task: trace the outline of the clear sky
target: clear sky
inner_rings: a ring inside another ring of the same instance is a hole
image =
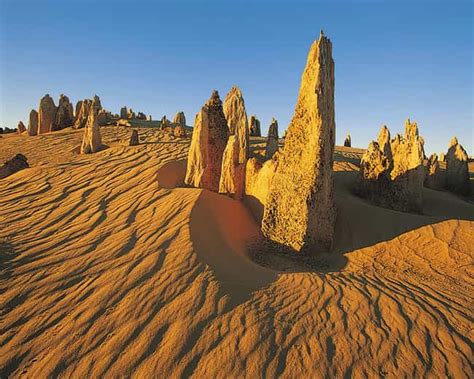
[[[189,125],[214,88],[219,90],[222,99],[233,84],[242,88],[248,113],[257,115],[266,134],[272,116],[278,118],[281,135],[291,119],[309,47],[322,28],[333,43],[333,53],[336,65],[336,114],[337,144],[341,144],[347,131],[351,133],[353,146],[366,147],[370,140],[375,139],[382,124],[387,124],[393,134],[402,130],[406,117],[417,121],[427,152],[445,151],[451,137],[456,135],[469,154],[473,155],[473,2],[438,1],[331,1],[308,2],[288,1],[190,1],[159,2],[79,0],[45,1],[0,0],[0,126],[15,127],[19,119],[26,121],[31,108],[37,108],[41,97],[47,92],[57,101],[60,93],[66,94],[73,102],[99,94],[104,107],[117,114],[123,104],[160,119],[165,113],[170,119],[177,111],[184,110]]]

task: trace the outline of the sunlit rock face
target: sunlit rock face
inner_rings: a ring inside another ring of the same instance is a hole
[[[229,130],[231,135],[227,143],[223,156],[219,189],[220,193],[232,195],[235,199],[241,199],[244,192],[245,182],[245,168],[249,153],[249,137],[248,120],[242,93],[239,88],[234,86],[227,95],[224,102],[223,108]]]
[[[82,143],[81,148],[81,154],[87,154],[94,153],[98,151],[103,147],[101,137],[100,128],[98,122],[98,114],[101,107],[100,102],[97,96],[96,96],[91,106],[85,129]]]
[[[229,135],[229,131],[223,109],[221,100],[217,91],[213,91],[212,95],[196,116],[194,126],[191,143],[188,156],[185,183],[191,186],[205,188],[218,193],[221,173],[222,159]]]
[[[40,101],[38,116],[38,134],[42,134],[47,133],[55,129],[54,127],[57,109],[52,98],[47,93]]]
[[[469,178],[468,163],[468,156],[465,150],[458,142],[457,138],[455,136],[451,141],[450,146],[446,155],[446,185],[448,190],[461,195],[468,195],[470,192]]]
[[[260,121],[258,119],[255,115],[253,115],[250,117],[249,124],[249,135],[252,136],[260,137],[261,135]]]
[[[76,112],[75,120],[74,123],[73,128],[79,129],[85,127],[89,116],[90,110],[92,106],[92,100],[88,99],[85,99],[81,101],[76,105],[76,110],[78,106],[79,108]]]
[[[397,134],[395,138],[390,141],[390,133],[387,127],[383,126],[378,137],[378,142],[372,141],[361,159],[360,172],[360,179],[357,190],[359,194],[377,205],[400,211],[422,212],[422,195],[425,173],[423,165],[424,150],[423,139],[419,136],[417,124],[407,120],[405,124],[405,132],[404,136]]]
[[[184,112],[177,112],[173,120],[173,123],[177,125],[186,126],[186,118]]]
[[[23,122],[21,121],[20,120],[17,126],[17,134],[21,134],[25,133],[27,129],[26,128]]]
[[[276,119],[272,118],[271,124],[270,124],[267,138],[265,152],[265,156],[266,160],[271,159],[278,149],[278,140],[279,136],[278,127],[278,123]]]
[[[59,101],[54,128],[54,130],[60,130],[73,125],[74,121],[73,106],[68,97],[61,93]]]
[[[38,113],[36,110],[32,109],[30,112],[29,116],[28,129],[28,134],[31,136],[36,136],[38,132]]]
[[[183,138],[186,137],[186,131],[184,126],[180,124],[179,124],[175,126],[173,133],[175,137]]]
[[[332,168],[335,137],[334,82],[334,62],[332,58],[332,42],[321,33],[320,38],[311,46],[303,76],[294,115],[288,128],[284,147],[274,158],[277,162],[276,169],[267,198],[262,223],[262,231],[266,237],[297,252],[311,252],[332,249],[336,213],[334,199],[334,188]]]

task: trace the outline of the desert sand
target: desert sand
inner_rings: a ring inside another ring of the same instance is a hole
[[[0,158],[2,162],[22,152],[31,166],[0,181],[0,377],[9,377],[217,377],[346,377],[363,378],[438,377],[473,378],[472,362],[474,203],[447,192],[423,188],[423,214],[405,213],[377,207],[351,193],[364,149],[337,147],[334,155],[335,199],[338,208],[333,252],[308,259],[269,253],[259,247],[262,237],[259,223],[243,203],[207,190],[183,187],[190,138],[178,138],[152,128],[139,128],[140,146],[128,146],[130,128],[101,127],[103,150],[91,155],[78,154],[84,131],[70,128],[40,136],[4,135],[0,142]],[[251,137],[251,150],[265,151],[265,138]]]

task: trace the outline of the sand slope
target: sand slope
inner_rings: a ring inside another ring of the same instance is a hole
[[[448,193],[425,189],[424,215],[405,214],[373,206],[350,194],[360,150],[339,148],[336,154],[336,198],[339,210],[335,252],[319,255],[310,262],[263,254],[254,248],[261,237],[257,223],[240,202],[200,189],[180,188],[189,142],[144,129],[139,132],[149,143],[135,147],[123,147],[117,140],[126,140],[127,129],[103,128],[103,140],[110,148],[93,155],[81,156],[72,151],[80,142],[83,132],[67,130],[38,137],[10,136],[0,139],[0,161],[20,152],[27,156],[32,167],[0,181],[0,376],[131,377],[345,377],[472,377],[472,357],[474,206]]]

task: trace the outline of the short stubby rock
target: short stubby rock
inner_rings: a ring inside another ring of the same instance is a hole
[[[21,170],[29,167],[27,160],[27,158],[22,154],[16,154],[13,158],[5,162],[0,168],[0,179],[6,178],[7,177]]]

